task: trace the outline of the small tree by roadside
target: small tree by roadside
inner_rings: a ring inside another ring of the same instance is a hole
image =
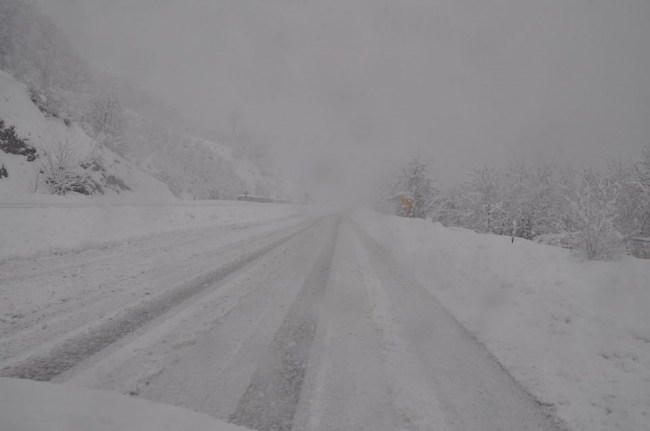
[[[47,186],[50,192],[57,195],[64,195],[70,192],[75,192],[83,194],[90,194],[92,189],[89,178],[82,168],[84,160],[78,148],[68,139],[49,146],[43,153],[40,172],[43,176],[43,181]]]

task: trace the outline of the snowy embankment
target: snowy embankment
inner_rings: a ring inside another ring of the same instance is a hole
[[[650,276],[650,261],[628,257],[612,262],[590,262],[576,259],[566,250],[519,239],[512,244],[509,238],[444,227],[426,220],[406,219],[364,211],[355,213],[355,217],[369,234],[390,251],[465,327],[479,338],[510,373],[542,403],[554,406],[559,416],[574,430],[650,430]]]
[[[264,204],[230,201],[182,201],[171,200],[166,203],[139,204],[128,200],[117,200],[104,197],[95,199],[81,196],[60,197],[39,195],[34,195],[29,199],[18,202],[4,203],[0,198],[0,217],[2,224],[0,231],[0,261],[8,258],[44,252],[70,251],[102,246],[131,238],[183,229],[224,226],[234,224],[262,223],[298,215],[304,212],[304,206],[283,204]]]
[[[105,195],[112,196],[120,194],[129,196],[133,199],[156,200],[174,199],[171,193],[165,184],[142,172],[126,160],[91,138],[81,126],[75,123],[67,125],[60,119],[46,116],[34,103],[30,98],[27,86],[17,81],[9,74],[0,70],[0,118],[7,128],[14,126],[17,136],[29,146],[37,150],[41,157],[30,162],[23,155],[9,154],[0,150],[0,164],[7,169],[8,176],[0,179],[0,202],[12,201],[18,197],[29,199],[30,195],[46,193],[48,188],[43,179],[43,157],[47,153],[57,154],[57,146],[64,144],[68,146],[69,155],[68,164],[85,160],[93,162],[92,167],[83,170]]]
[[[0,383],[0,415],[2,429],[17,431],[73,431],[100,430],[145,431],[184,430],[243,431],[247,428],[228,424],[204,414],[196,413],[182,408],[160,404],[132,398],[119,394],[69,386],[15,379],[1,378]]]

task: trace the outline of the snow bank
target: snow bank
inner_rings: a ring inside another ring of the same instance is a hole
[[[543,403],[554,405],[560,417],[574,430],[650,430],[650,281],[650,261],[628,257],[612,262],[593,262],[576,260],[568,250],[517,239],[512,245],[509,238],[444,227],[431,221],[399,218],[365,211],[356,213],[355,217],[365,229],[415,275],[461,323],[478,337],[510,372]]]
[[[221,431],[244,431],[245,428],[228,424],[204,414],[196,413],[182,408],[154,403],[113,393],[69,386],[15,379],[0,378],[0,425],[2,429],[16,431],[103,431],[148,431],[206,430]]]
[[[139,204],[127,199],[88,198],[84,196],[33,196],[5,205],[0,198],[0,218],[2,225],[0,232],[0,260],[42,252],[88,248],[125,239],[182,229],[222,226],[232,224],[261,223],[302,214],[306,208],[298,205],[278,204],[264,204],[228,201],[173,201],[166,203]]]

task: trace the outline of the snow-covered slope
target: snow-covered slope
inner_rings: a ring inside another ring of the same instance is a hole
[[[543,403],[554,407],[572,430],[650,430],[650,266],[647,260],[626,257],[610,262],[583,261],[572,256],[570,251],[517,238],[513,244],[509,237],[475,233],[464,229],[446,228],[429,220],[397,218],[367,211],[357,213],[356,217],[369,234],[391,252],[461,323],[478,337],[519,382]]]
[[[136,195],[149,200],[168,200],[173,198],[166,185],[136,169],[128,162],[118,155],[100,145],[86,134],[83,129],[74,123],[67,126],[62,120],[55,118],[47,118],[31,100],[26,86],[16,80],[6,72],[0,71],[0,117],[4,122],[6,127],[14,126],[18,136],[40,152],[47,150],[66,142],[77,152],[80,158],[91,158],[92,162],[85,170],[97,187],[97,192],[105,194],[123,194]],[[0,164],[4,164],[10,175],[6,178],[0,178],[0,199],[11,200],[17,196],[35,192],[35,169],[40,161],[28,162],[24,156],[9,154],[0,151]],[[44,192],[45,188],[41,187],[38,192]]]
[[[0,383],[0,429],[16,431],[117,431],[175,431],[179,430],[190,431],[245,431],[246,428],[228,424],[204,414],[196,413],[182,408],[149,402],[144,400],[132,398],[119,394],[69,386],[15,379],[1,378]]]
[[[232,148],[226,145],[201,138],[194,138],[195,142],[200,143],[215,153],[219,157],[232,166],[234,173],[241,179],[249,193],[265,195],[276,192],[273,182],[276,180],[264,175],[257,166],[248,160],[241,158],[235,158]]]

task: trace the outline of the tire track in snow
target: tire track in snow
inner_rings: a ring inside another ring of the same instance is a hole
[[[431,388],[443,413],[447,429],[469,431],[495,430],[512,431],[559,431],[565,429],[552,410],[547,409],[533,397],[509,373],[483,343],[458,322],[398,261],[360,226],[354,225],[366,266],[374,269],[375,275],[383,286],[382,301],[389,305],[394,327],[399,328],[401,335],[400,343],[408,343],[410,349],[419,359],[424,373],[421,377]]]
[[[318,313],[316,308],[320,294],[327,287],[340,221],[337,220],[331,237],[318,258],[303,287],[288,312],[283,322],[274,337],[264,358],[252,378],[234,413],[230,417],[229,422],[260,431],[288,431],[292,429],[294,416],[300,397],[307,364],[318,321]]]
[[[182,286],[159,296],[151,300],[125,310],[122,314],[90,330],[70,338],[42,355],[28,357],[14,365],[7,366],[0,371],[0,377],[8,377],[21,378],[42,381],[48,381],[70,369],[79,363],[136,330],[152,320],[160,316],[186,300],[198,294],[234,272],[239,270],[260,257],[312,227],[315,223],[310,223],[308,226],[270,243],[250,253],[244,255],[195,280],[192,284]]]

